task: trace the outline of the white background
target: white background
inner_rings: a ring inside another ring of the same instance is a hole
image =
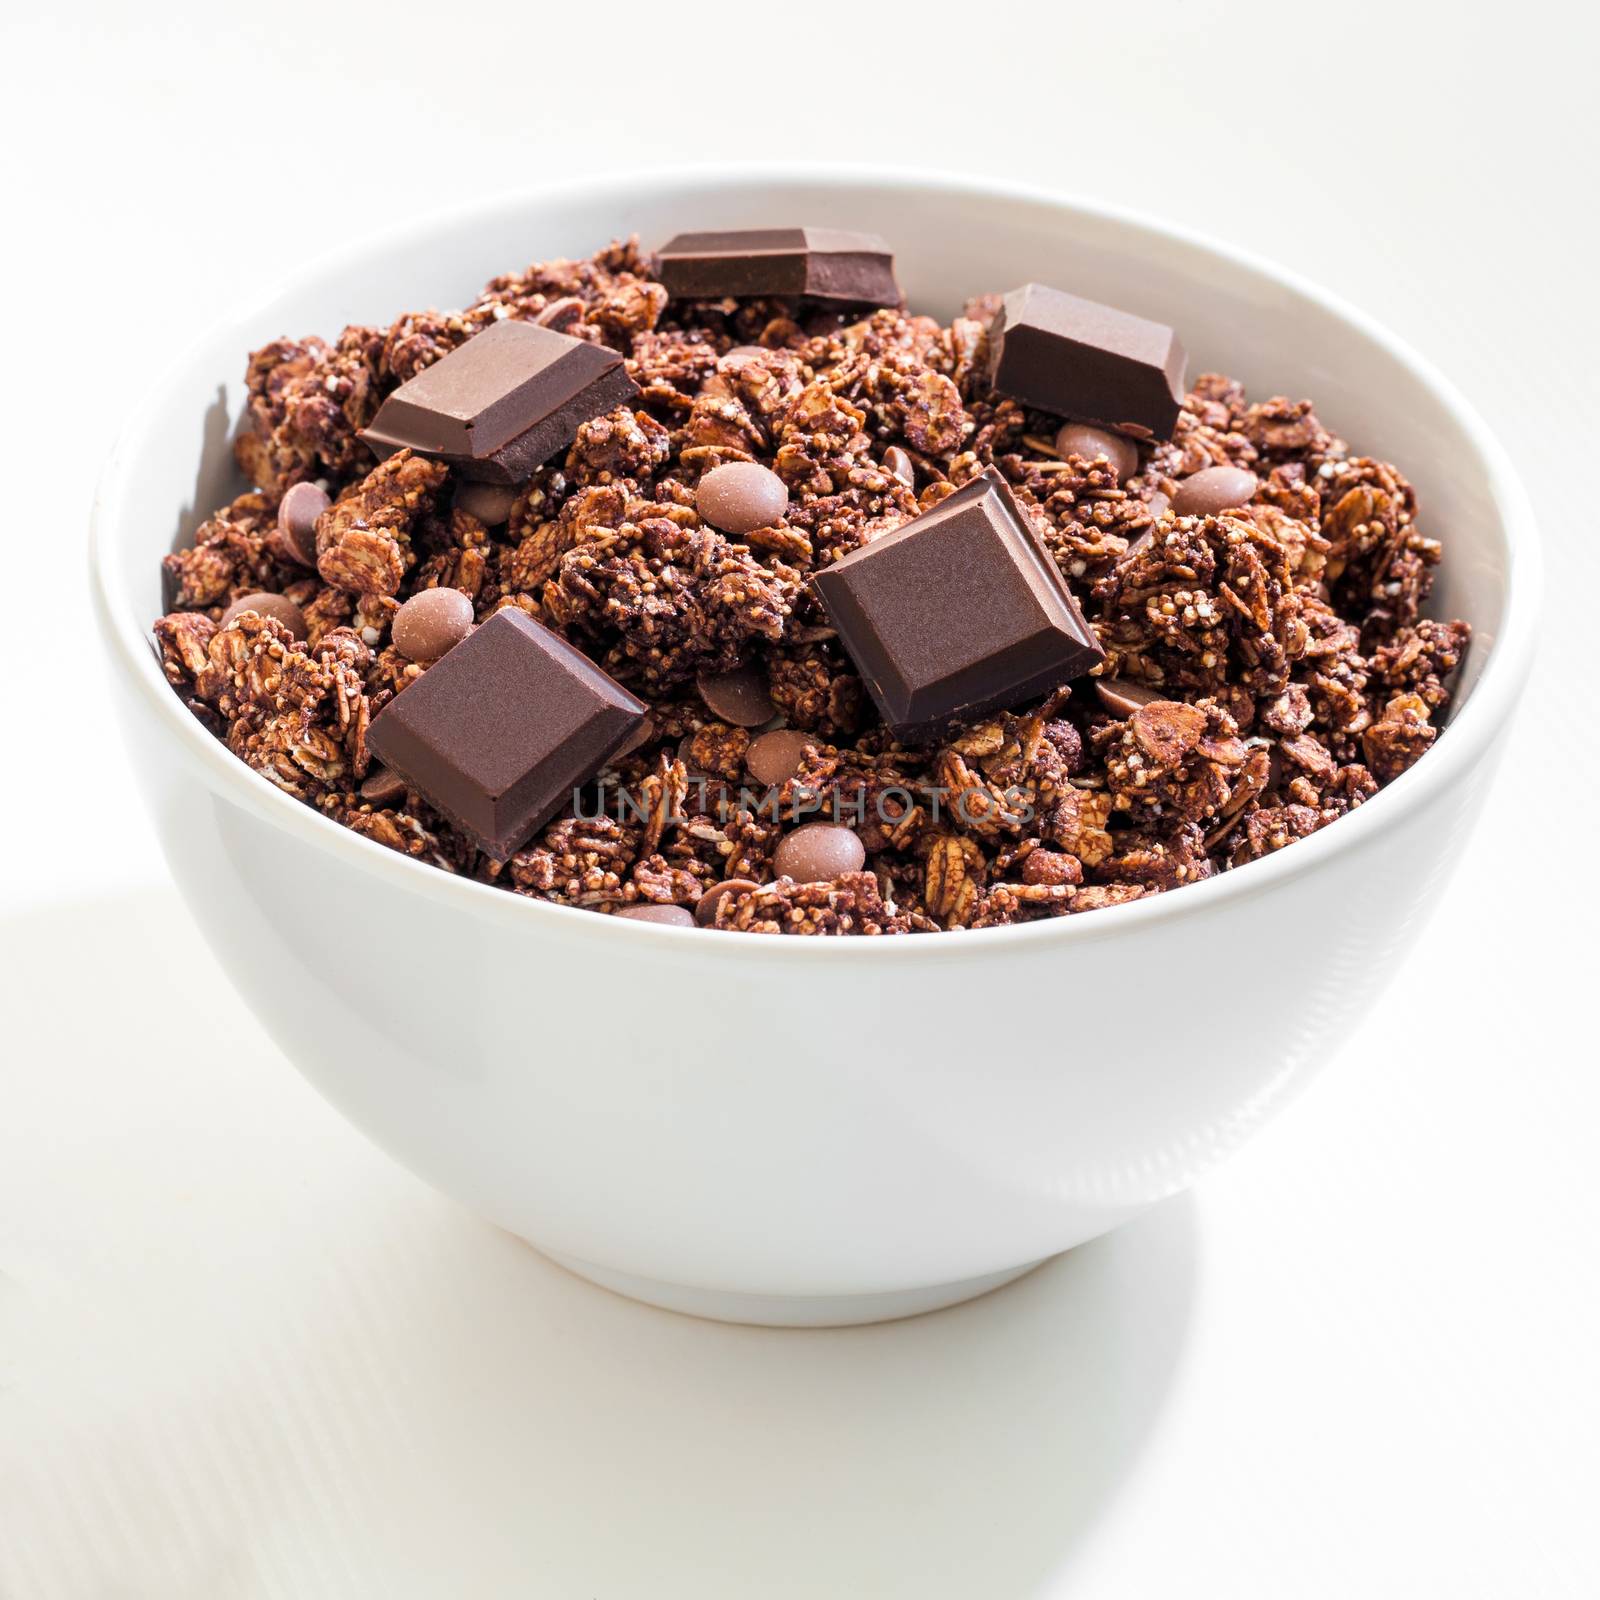
[[[0,262],[5,594],[0,599],[0,985],[0,1598],[285,1597],[1077,1597],[1591,1596],[1600,1592],[1595,987],[1597,322],[1592,7],[1171,3],[890,12],[867,7],[285,5],[7,8],[0,30],[0,124],[9,244]],[[310,1094],[228,991],[177,900],[125,774],[81,574],[91,482],[128,398],[198,325],[262,296],[309,259],[418,211],[482,192],[666,163],[770,158],[881,162],[1030,180],[1148,209],[1275,257],[1374,312],[1455,377],[1510,445],[1544,520],[1550,572],[1545,652],[1488,814],[1418,950],[1351,1046],[1295,1108],[1196,1192],[992,1298],[930,1319],[858,1332],[793,1334],[715,1327],[640,1308],[575,1281],[391,1166]]]

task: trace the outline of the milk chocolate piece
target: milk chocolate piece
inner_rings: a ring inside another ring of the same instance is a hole
[[[526,322],[498,321],[400,386],[384,402],[362,437],[381,459],[404,446],[447,462],[465,477],[493,483],[518,483],[574,440],[580,425],[631,400],[639,392],[617,351]]]
[[[679,234],[658,251],[658,276],[673,298],[776,296],[875,306],[899,306],[903,300],[893,271],[893,255],[885,241],[877,235],[823,228],[798,227]]]
[[[645,717],[645,707],[573,647],[518,609],[502,609],[390,701],[368,729],[369,751],[498,861],[508,858],[623,746]]]
[[[999,474],[991,468],[937,506],[817,573],[812,582],[886,721],[900,739],[921,742],[945,730],[953,721],[1037,696],[1088,671],[1104,654],[1061,578]]]
[[[1001,393],[1052,414],[1117,430],[1141,438],[1170,439],[1183,401],[1186,356],[1172,328],[1032,282],[1006,295],[989,333],[990,383]]]

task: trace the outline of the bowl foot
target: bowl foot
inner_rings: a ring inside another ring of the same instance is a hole
[[[777,1327],[805,1328],[861,1325],[909,1317],[949,1307],[993,1291],[1029,1273],[1045,1258],[967,1280],[889,1292],[813,1296],[744,1294],[699,1288],[630,1275],[554,1252],[541,1253],[581,1278],[624,1296],[668,1310],[717,1321]]]

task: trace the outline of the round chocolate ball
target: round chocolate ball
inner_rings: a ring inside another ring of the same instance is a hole
[[[781,840],[774,854],[774,870],[780,876],[787,876],[799,882],[832,882],[843,874],[859,871],[865,863],[865,846],[852,829],[841,824],[814,821],[798,827]]]
[[[422,590],[406,601],[395,614],[391,625],[393,641],[397,649],[411,661],[426,664],[434,662],[468,635],[473,625],[473,604],[462,591],[445,587]]]
[[[915,467],[911,457],[904,449],[898,446],[891,446],[885,453],[883,459],[884,468],[904,483],[909,488],[915,486]]]
[[[584,302],[576,296],[563,296],[552,301],[534,318],[537,324],[562,332],[570,333],[584,318],[586,308]]]
[[[694,919],[699,926],[710,926],[714,921],[718,905],[728,894],[736,892],[745,893],[756,889],[760,886],[752,879],[729,879],[717,884],[703,895],[695,907]]]
[[[715,467],[702,478],[696,490],[696,509],[703,519],[725,533],[744,535],[762,528],[770,527],[782,520],[788,505],[788,490],[782,479],[769,469],[754,462],[738,461]]]
[[[610,759],[615,762],[620,760],[649,743],[658,735],[653,718],[647,714]]]
[[[404,801],[407,791],[405,781],[389,768],[378,767],[373,769],[358,791],[362,800],[380,808],[392,807]]]
[[[277,519],[281,545],[302,565],[314,569],[317,557],[315,528],[318,517],[332,504],[330,498],[316,483],[302,482],[290,487],[280,502]]]
[[[1125,719],[1142,706],[1166,698],[1161,691],[1131,680],[1097,678],[1093,680],[1095,692],[1105,710],[1116,717]]]
[[[1137,446],[1125,436],[1084,424],[1069,422],[1058,431],[1054,446],[1062,459],[1072,454],[1087,459],[1105,455],[1120,482],[1137,474],[1139,463]]]
[[[696,686],[705,705],[720,720],[738,727],[758,727],[773,719],[775,708],[768,692],[765,676],[753,667],[746,666],[722,673],[699,673]]]
[[[225,627],[243,612],[251,611],[280,623],[286,627],[296,642],[304,642],[307,632],[305,620],[299,607],[283,595],[269,592],[258,592],[245,595],[232,602],[222,615],[221,626]]]
[[[1171,499],[1171,509],[1177,516],[1197,516],[1212,515],[1248,504],[1255,494],[1258,484],[1255,474],[1246,469],[1230,466],[1213,466],[1192,474],[1178,483]]]
[[[454,496],[454,505],[490,527],[500,526],[507,521],[512,508],[524,485],[467,481],[458,486]]]
[[[695,927],[695,916],[687,908],[675,905],[657,904],[641,904],[625,907],[615,914],[622,918],[671,926]]]
[[[815,736],[797,729],[780,729],[760,735],[753,740],[746,753],[745,759],[748,772],[760,784],[777,787],[799,772],[807,745],[817,742]]]

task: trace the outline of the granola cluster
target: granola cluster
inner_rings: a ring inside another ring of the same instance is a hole
[[[348,327],[335,341],[279,339],[249,357],[249,420],[235,453],[253,488],[219,509],[165,565],[169,612],[154,627],[168,680],[207,727],[270,783],[388,848],[530,897],[610,913],[647,906],[699,907],[708,926],[765,933],[870,935],[989,927],[1080,912],[1169,890],[1252,861],[1330,824],[1405,771],[1436,739],[1470,630],[1422,616],[1441,546],[1418,528],[1416,495],[1395,466],[1351,453],[1302,400],[1252,400],[1227,377],[1198,378],[1170,441],[1140,447],[1137,472],[1122,476],[1105,456],[1058,455],[1058,422],[991,391],[983,378],[991,296],[947,325],[899,310],[851,316],[776,300],[671,302],[633,242],[496,279],[462,312],[414,312],[388,328]],[[901,745],[888,733],[808,583],[812,574],[938,502],[991,465],[1004,475],[1106,651],[1100,668],[1037,703],[980,717],[924,748]],[[440,585],[464,592],[478,621],[517,606],[565,637],[651,706],[645,736],[508,862],[490,860],[367,752],[368,724],[427,669],[395,648],[390,623],[407,597]],[[495,321],[531,320],[620,351],[640,389],[637,404],[585,423],[569,451],[538,470],[493,527],[460,503],[449,467],[405,450],[378,464],[359,435],[388,393]],[[720,721],[697,691],[697,677],[741,667],[760,672],[784,725],[804,737],[798,772],[772,790],[746,768],[753,733]],[[771,468],[790,491],[778,523],[735,539],[697,514],[695,487],[712,468],[746,460]],[[822,883],[775,875],[774,854],[790,829],[818,817],[848,822],[866,849],[865,867]],[[1251,503],[1215,514],[1180,517],[1171,508],[1181,480],[1213,467],[1247,468],[1258,480]],[[297,484],[318,483],[332,499],[300,551],[279,527],[279,501]],[[303,640],[276,617],[228,607],[261,590],[285,597],[304,618]]]

